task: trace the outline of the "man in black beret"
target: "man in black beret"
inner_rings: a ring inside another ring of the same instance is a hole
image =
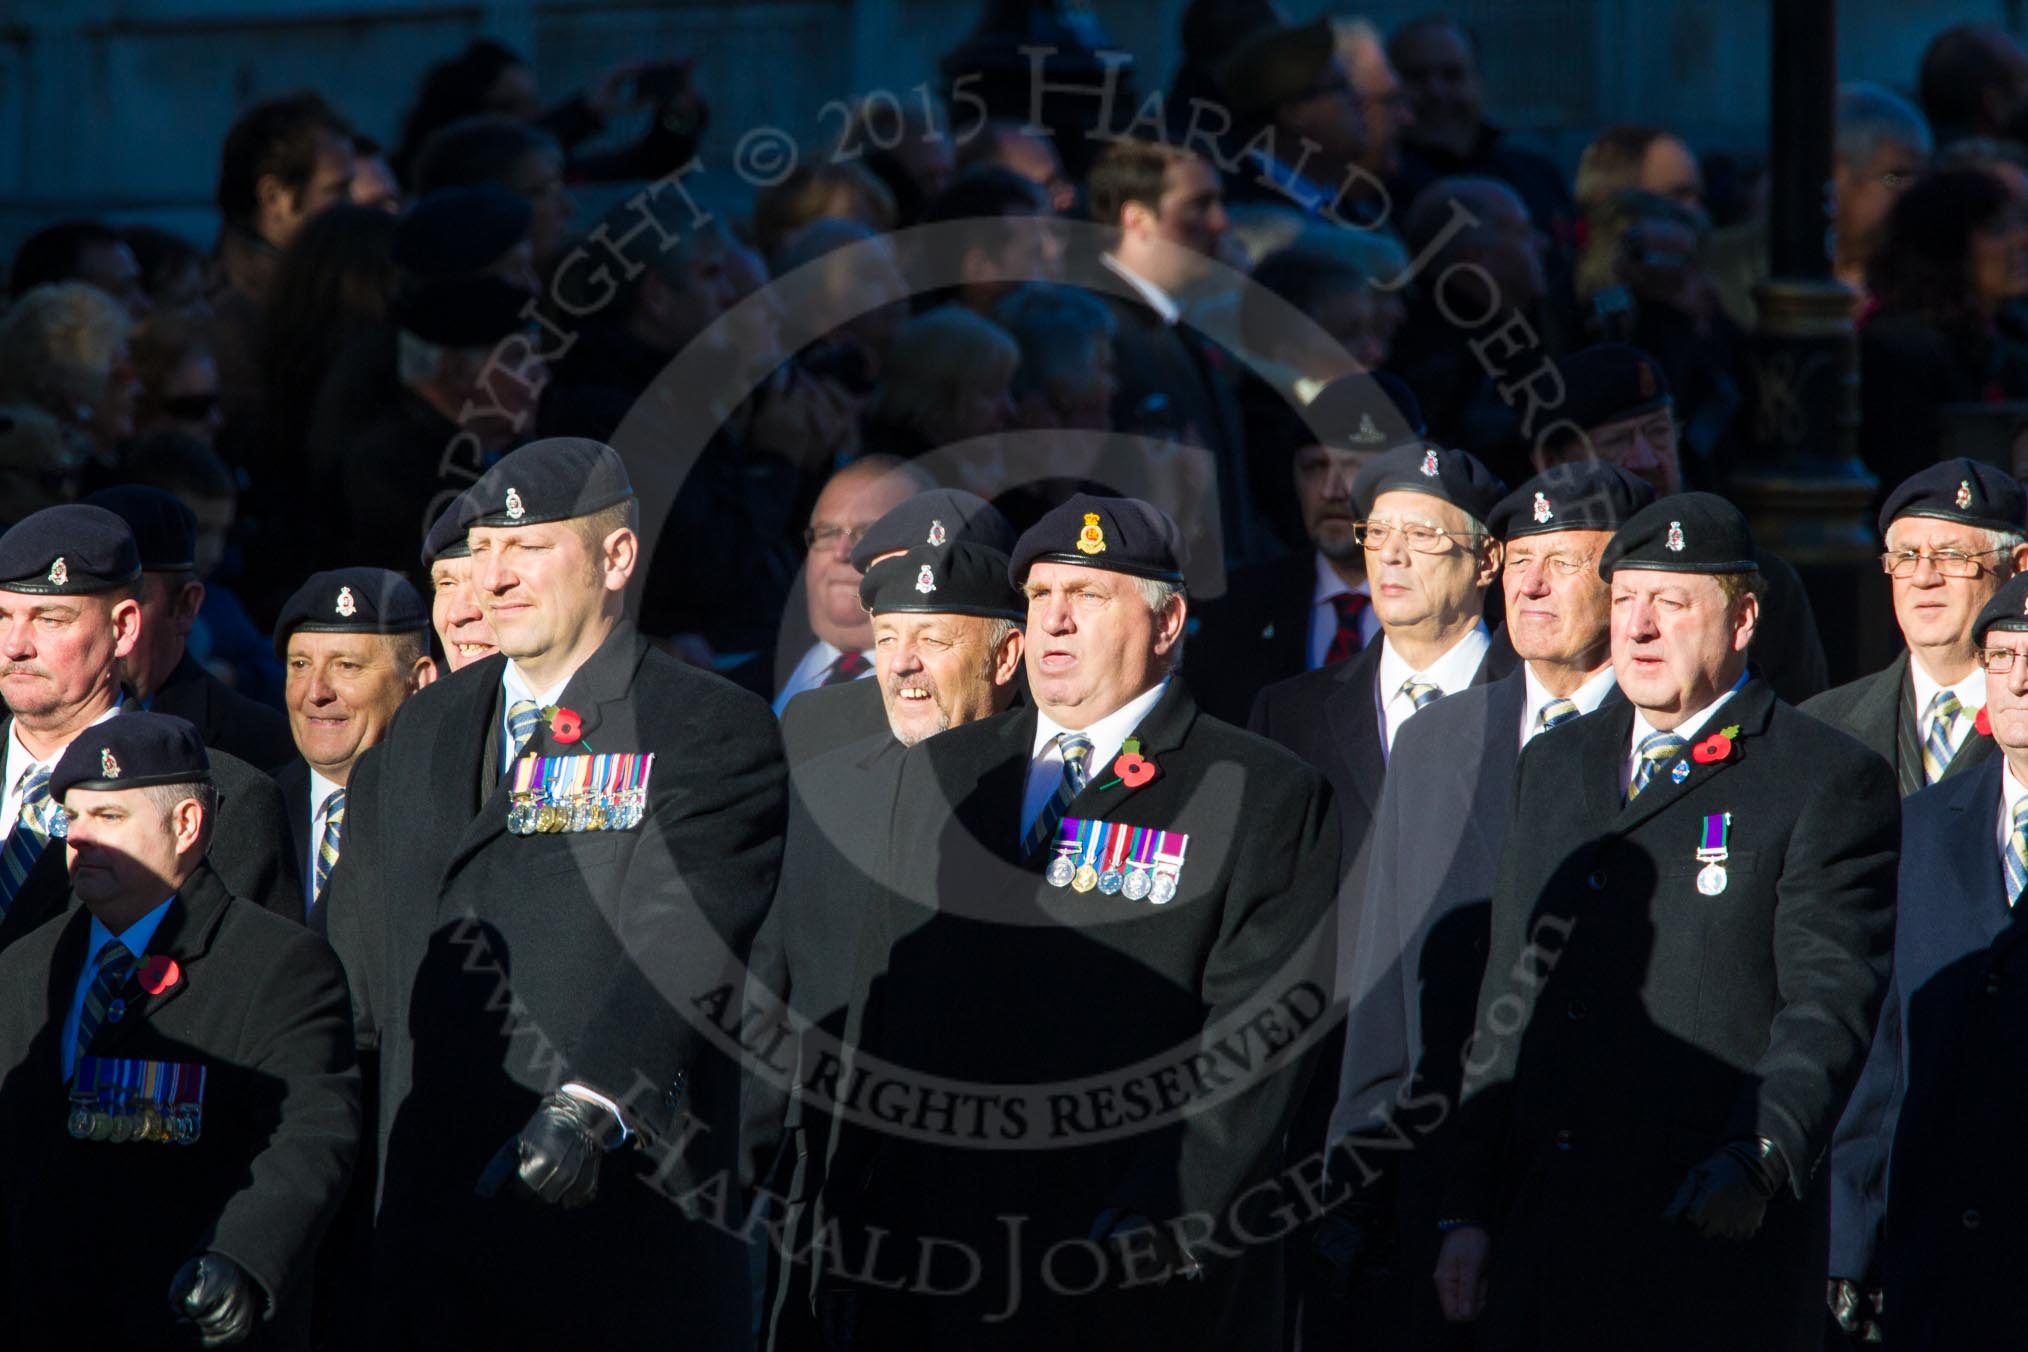
[[[920,546],[934,547],[965,541],[1005,554],[1014,546],[1014,531],[1000,511],[984,499],[960,489],[936,488],[908,497],[871,524],[850,550],[850,567],[863,576],[877,563]],[[780,705],[783,742],[791,766],[850,743],[876,736],[888,727],[887,694],[880,679],[842,681],[802,690]],[[862,605],[867,596],[861,582]]]
[[[0,956],[0,1149],[11,1179],[0,1195],[0,1293],[18,1346],[55,1347],[74,1340],[81,1312],[118,1332],[124,1346],[307,1347],[310,1263],[350,1173],[359,1133],[359,1090],[343,972],[326,946],[301,928],[236,897],[206,861],[221,792],[196,729],[167,714],[123,713],[85,729],[58,758],[47,787],[66,836],[51,855],[67,858],[79,907],[50,919]]]
[[[0,950],[68,906],[72,897],[60,850],[47,848],[51,836],[49,774],[61,752],[86,728],[117,715],[131,696],[121,685],[120,665],[132,652],[140,631],[141,556],[123,519],[102,507],[76,504],[44,509],[0,535],[0,692],[8,711],[0,726],[6,750],[0,765],[0,819],[10,832],[0,850]],[[266,774],[220,750],[212,755],[212,772],[221,796],[210,861],[233,893],[284,914],[300,916],[300,887],[288,849],[281,793]]]
[[[511,452],[470,487],[463,500],[474,579],[500,649],[402,706],[385,741],[358,761],[346,784],[345,850],[323,896],[329,936],[348,970],[360,1038],[379,1047],[382,1115],[375,1241],[375,1346],[654,1342],[675,1329],[702,1346],[732,1345],[750,1328],[746,1248],[675,1201],[737,1167],[738,1067],[699,1026],[714,1007],[738,1007],[739,970],[775,885],[785,809],[776,723],[760,700],[653,649],[626,617],[626,589],[639,558],[638,509],[624,463],[610,446],[579,439],[545,439]]]
[[[939,733],[903,756],[877,895],[863,927],[848,1030],[889,1067],[927,1131],[885,1135],[863,1114],[841,1127],[828,1184],[844,1252],[859,1254],[874,1237],[911,1270],[919,1258],[948,1291],[940,1253],[962,1245],[981,1260],[977,1280],[954,1294],[880,1290],[838,1281],[823,1288],[833,1314],[855,1314],[868,1345],[936,1349],[1143,1346],[1183,1349],[1273,1346],[1280,1339],[1280,1241],[1215,1243],[1239,1198],[1276,1174],[1287,1122],[1308,1062],[1300,1034],[1328,999],[1305,965],[1335,886],[1337,860],[1328,787],[1290,755],[1199,712],[1176,666],[1187,613],[1180,531],[1161,511],[1137,500],[1077,494],[1038,521],[1016,544],[1009,575],[1027,594],[1026,662],[1032,705]],[[1007,1102],[1038,1085],[1108,1084],[1231,1035],[1241,1063],[1223,1099],[1179,1112],[1190,1090],[1128,1090],[1142,1109],[1124,1113],[1109,1088],[1053,1095],[1054,1111]],[[974,1110],[940,1111],[950,1096],[913,1078],[1005,1087],[974,1099],[984,1149],[970,1147]],[[1048,1279],[1066,1244],[1085,1254],[1077,1299]]]
[[[1492,907],[1491,938],[1464,1073],[1436,1279],[1447,1317],[1482,1320],[1488,1342],[1617,1348],[1632,1328],[1656,1348],[1816,1349],[1822,1344],[1829,1184],[1819,1165],[1862,1064],[1887,985],[1901,807],[1890,767],[1851,739],[1781,702],[1746,661],[1760,606],[1755,546],[1742,515],[1721,497],[1691,492],[1658,500],[1622,525],[1598,562],[1612,589],[1612,666],[1625,701],[1541,735],[1523,751],[1512,791],[1513,815]]]
[[[140,629],[133,650],[121,664],[121,675],[144,709],[179,716],[196,725],[207,744],[272,773],[294,757],[286,718],[273,709],[241,695],[216,678],[189,654],[186,643],[205,598],[205,586],[197,574],[197,521],[191,510],[172,494],[143,485],[119,485],[96,492],[85,500],[120,515],[133,533],[141,560]]]
[[[2027,1182],[2020,1149],[2021,1029],[2028,1026],[2019,920],[2028,869],[2028,575],[2017,573],[1984,604],[1970,630],[1987,686],[1981,702],[1999,752],[1905,801],[1892,982],[1864,1074],[1845,1111],[1831,1155],[1832,1311],[1845,1331],[1899,1347],[1969,1347],[1990,1341],[2012,1314],[2011,1288],[2028,1248],[2006,1220]]]
[[[1461,1062],[1483,970],[1489,904],[1506,838],[1514,767],[1529,741],[1616,698],[1609,642],[1610,594],[1596,564],[1613,533],[1656,496],[1648,484],[1616,466],[1587,462],[1553,468],[1525,482],[1493,509],[1489,526],[1505,546],[1502,572],[1508,633],[1521,664],[1513,673],[1445,698],[1405,724],[1393,752],[1373,825],[1358,933],[1352,945],[1350,1008],[1331,1130],[1333,1183],[1349,1195],[1338,1237],[1347,1242],[1347,1277],[1358,1276],[1359,1255],[1394,1244],[1399,1254],[1389,1286],[1410,1346],[1442,1348],[1460,1335],[1442,1319],[1428,1275],[1437,1251],[1444,1128],[1458,1095]],[[1407,1135],[1414,1150],[1395,1154],[1372,1142]]]
[[[472,581],[471,554],[467,531],[459,518],[464,509],[462,496],[446,506],[424,540],[422,562],[428,576],[432,624],[442,650],[448,673],[457,671],[496,652],[497,644]]]
[[[1894,765],[1903,796],[1978,765],[1993,751],[1992,735],[1978,726],[1987,686],[1972,625],[1981,609],[2028,560],[2028,495],[2007,471],[1959,457],[1919,471],[1888,494],[1878,521],[1886,548],[1882,556],[1906,650],[1881,671],[1818,695],[1802,705],[1803,710],[1856,738]]]

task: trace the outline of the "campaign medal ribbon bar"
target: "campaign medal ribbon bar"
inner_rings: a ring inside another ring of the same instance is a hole
[[[1696,882],[1699,892],[1707,896],[1717,896],[1726,889],[1728,877],[1724,862],[1729,856],[1728,840],[1731,813],[1709,814],[1703,818],[1701,845],[1696,852],[1696,858],[1705,865],[1697,875]]]
[[[200,1139],[207,1068],[201,1064],[80,1056],[69,1097],[68,1131],[72,1138],[120,1144],[131,1142],[189,1145]]]
[[[654,753],[604,753],[579,756],[555,757],[526,756],[515,763],[506,825],[511,834],[524,835],[631,829],[643,820]]]
[[[1151,890],[1151,901],[1157,905],[1165,904],[1176,897],[1189,837],[1185,833],[1162,831],[1159,835],[1153,863],[1154,879]]]

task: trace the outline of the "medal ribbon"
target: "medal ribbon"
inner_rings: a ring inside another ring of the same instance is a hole
[[[1696,852],[1696,859],[1705,862],[1716,862],[1729,857],[1728,842],[1731,814],[1728,812],[1704,816],[1702,831],[1702,845]]]
[[[1080,851],[1079,859],[1080,865],[1089,865],[1096,869],[1099,859],[1101,847],[1101,838],[1105,823],[1095,818],[1087,822],[1080,823],[1081,828]]]
[[[1109,836],[1103,855],[1105,861],[1102,872],[1118,872],[1126,855],[1134,829],[1123,824],[1109,827]]]

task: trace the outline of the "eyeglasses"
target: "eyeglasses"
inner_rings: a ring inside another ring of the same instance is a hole
[[[1479,532],[1452,532],[1417,522],[1397,527],[1389,522],[1354,522],[1355,541],[1368,550],[1386,549],[1398,531],[1409,549],[1418,553],[1437,554],[1448,551],[1452,538],[1469,543],[1479,538]]]
[[[1570,577],[1595,567],[1594,557],[1562,554],[1549,554],[1541,557],[1540,561],[1562,576]],[[1508,555],[1505,560],[1505,568],[1510,571],[1524,571],[1537,560],[1534,556],[1520,556]]]
[[[1923,561],[1928,560],[1941,576],[1949,578],[1970,578],[1978,575],[1985,566],[1978,561],[1986,555],[2003,552],[2000,548],[1970,552],[1952,549],[1942,549],[1925,554],[1914,550],[1888,551],[1880,556],[1884,572],[1893,577],[1902,578],[1912,576]]]
[[[1983,668],[1990,675],[2006,675],[2012,670],[2016,663],[2017,656],[2028,656],[2028,654],[2017,654],[2015,650],[2003,648],[1989,648],[1982,651],[1980,655]]]
[[[871,523],[848,527],[826,523],[805,529],[802,536],[809,550],[833,550],[842,538],[849,546],[857,546],[870,528]]]

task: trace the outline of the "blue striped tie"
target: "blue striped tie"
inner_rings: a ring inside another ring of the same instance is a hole
[[[1089,738],[1080,733],[1064,733],[1058,735],[1057,744],[1062,757],[1062,779],[1032,825],[1024,842],[1024,855],[1032,855],[1051,841],[1069,806],[1088,781],[1088,759],[1093,748]]]
[[[2002,859],[2007,898],[2010,908],[2017,904],[2024,886],[2028,884],[2028,795],[2016,802],[2012,815],[2012,831]]]
[[[1687,744],[1687,739],[1672,732],[1653,732],[1642,738],[1636,749],[1636,760],[1627,795],[1629,803],[1646,787],[1661,764],[1678,755]]]
[[[1571,699],[1558,697],[1551,700],[1542,707],[1539,714],[1540,727],[1545,731],[1551,729],[1580,716],[1581,710]]]
[[[0,854],[0,918],[4,918],[20,888],[40,857],[49,839],[44,824],[50,801],[48,790],[51,768],[37,766],[26,772],[23,779],[20,815]]]
[[[109,1011],[116,1003],[116,996],[131,976],[137,964],[135,957],[122,941],[116,938],[108,941],[98,953],[96,974],[87,992],[80,1016],[75,1047],[76,1056],[88,1054],[94,1036]]]
[[[1922,755],[1926,783],[1934,783],[1942,777],[1952,758],[1951,729],[1962,710],[1962,705],[1955,693],[1947,689],[1938,691],[1930,703],[1925,719],[1925,733]]]
[[[339,856],[341,835],[345,809],[346,789],[340,788],[333,791],[325,801],[325,822],[313,871],[312,908],[320,901]]]
[[[1444,692],[1439,686],[1418,676],[1412,676],[1403,682],[1399,693],[1410,700],[1414,711],[1418,712],[1443,697]]]
[[[508,726],[513,745],[505,758],[510,765],[521,753],[533,735],[541,719],[539,706],[531,700],[513,700],[508,709]]]

